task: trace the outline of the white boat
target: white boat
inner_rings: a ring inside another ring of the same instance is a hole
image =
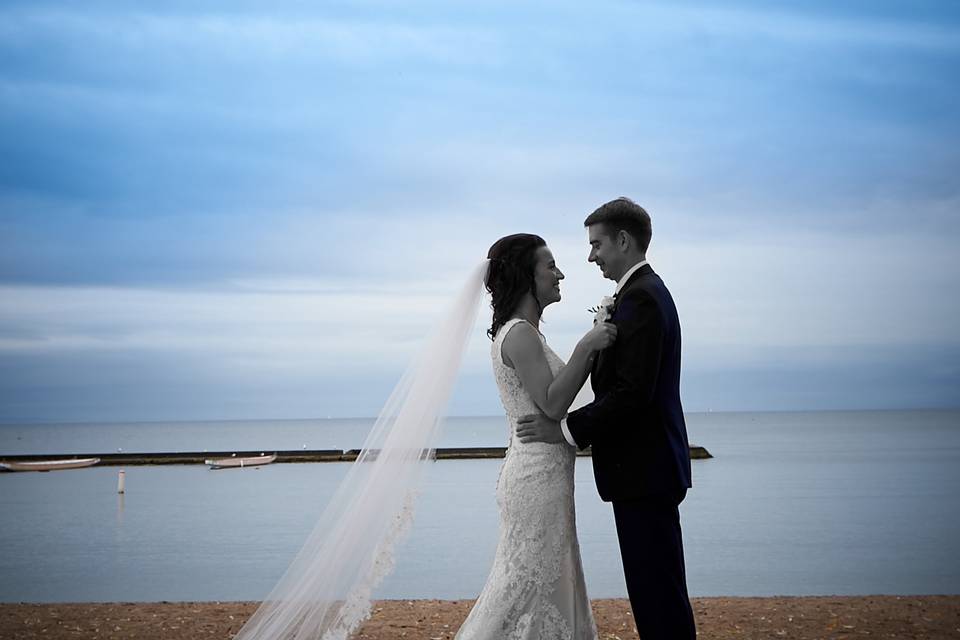
[[[100,458],[84,458],[80,459],[69,459],[38,461],[8,462],[0,463],[0,469],[11,471],[45,471],[80,468],[92,466],[99,462]]]
[[[205,460],[205,464],[209,465],[211,469],[232,468],[241,468],[269,464],[275,461],[277,456],[274,454],[266,455],[247,457],[236,457],[216,459],[209,459]]]

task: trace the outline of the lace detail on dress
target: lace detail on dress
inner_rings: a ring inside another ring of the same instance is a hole
[[[523,320],[513,318],[501,327],[491,346],[494,375],[507,418],[509,444],[496,489],[500,518],[498,547],[488,580],[473,609],[456,636],[458,640],[501,639],[518,640],[596,640],[597,634],[585,586],[575,525],[573,478],[575,451],[566,444],[522,443],[512,438],[517,419],[523,415],[538,412],[536,405],[523,389],[518,374],[503,362],[501,351],[503,339],[512,327]],[[543,340],[544,353],[554,376],[565,365]]]
[[[391,573],[394,567],[394,547],[409,534],[413,520],[416,492],[411,492],[406,497],[401,511],[391,525],[388,534],[374,552],[374,561],[368,578],[362,587],[350,593],[340,612],[340,617],[335,626],[323,634],[321,640],[346,640],[353,630],[370,617],[372,609],[372,597],[373,589],[382,582],[385,577]]]

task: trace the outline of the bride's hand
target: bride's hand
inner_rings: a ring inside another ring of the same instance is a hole
[[[591,351],[600,351],[610,346],[615,342],[617,334],[617,328],[612,322],[598,322],[584,336],[580,341],[583,346]]]

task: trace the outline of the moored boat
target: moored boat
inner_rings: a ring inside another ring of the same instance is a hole
[[[0,462],[0,469],[8,471],[47,471],[88,467],[96,464],[101,460],[98,458],[82,458],[80,459],[68,459],[52,460],[30,461],[6,462]]]
[[[205,464],[209,465],[211,469],[234,468],[242,468],[252,466],[259,466],[271,463],[275,461],[277,457],[274,453],[270,455],[266,455],[246,457],[236,457],[216,459],[209,459],[205,460]]]

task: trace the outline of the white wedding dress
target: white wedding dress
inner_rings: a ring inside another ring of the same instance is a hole
[[[567,444],[522,443],[513,436],[517,419],[526,414],[538,413],[537,407],[522,387],[518,374],[503,362],[501,352],[503,338],[520,319],[512,319],[501,327],[492,343],[493,370],[509,426],[509,444],[496,489],[500,518],[499,540],[492,568],[487,581],[472,610],[456,636],[460,640],[596,640],[597,632],[586,590],[576,529],[574,499],[574,476],[575,450]],[[543,340],[543,349],[554,376],[565,364]]]

